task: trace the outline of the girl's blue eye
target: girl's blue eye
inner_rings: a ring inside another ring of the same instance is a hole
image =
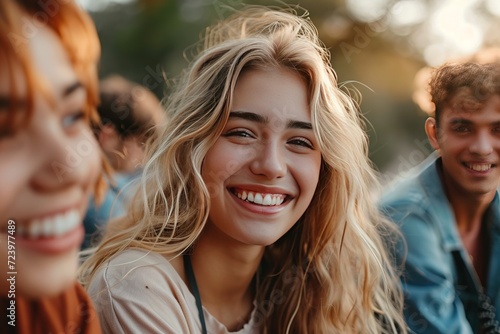
[[[84,118],[84,113],[83,111],[79,111],[68,115],[63,118],[62,124],[64,128],[70,127],[76,123]]]

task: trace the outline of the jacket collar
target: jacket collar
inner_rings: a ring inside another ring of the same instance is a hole
[[[423,190],[427,196],[430,204],[429,209],[435,217],[439,218],[438,228],[443,236],[444,248],[449,251],[462,248],[462,243],[459,235],[453,210],[444,191],[444,187],[439,174],[439,170],[441,162],[441,157],[432,156],[433,161],[428,162],[420,174],[418,178]],[[489,207],[490,215],[492,222],[492,228],[500,232],[500,203],[498,190],[494,198]]]

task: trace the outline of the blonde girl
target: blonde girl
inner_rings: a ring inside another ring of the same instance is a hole
[[[83,280],[98,308],[105,332],[196,333],[404,333],[401,294],[380,233],[391,232],[392,226],[380,217],[370,195],[376,179],[367,155],[367,138],[355,103],[339,87],[326,50],[318,39],[316,30],[310,20],[291,11],[251,6],[207,30],[203,49],[186,72],[175,93],[169,97],[166,108],[170,120],[152,146],[143,177],[143,183],[126,218],[111,225],[103,242],[83,266]]]

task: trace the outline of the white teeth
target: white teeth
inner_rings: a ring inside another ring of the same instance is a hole
[[[467,167],[475,171],[482,172],[486,171],[490,169],[492,165],[490,164],[467,164]]]
[[[254,198],[254,203],[259,204],[263,204],[263,198],[261,194],[259,193],[257,193]]]
[[[28,236],[33,239],[37,238],[40,236],[42,227],[40,220],[36,220],[29,226],[28,231]]]
[[[56,223],[54,219],[49,218],[45,218],[40,225],[41,225],[41,235],[47,237],[51,235]]]
[[[245,191],[236,192],[237,197],[243,200],[257,204],[265,206],[272,206],[281,205],[285,199],[286,195],[280,194],[265,194],[249,192]]]
[[[23,229],[19,228],[17,232],[21,235],[25,235],[32,239],[35,239],[41,237],[50,237],[59,236],[64,234],[72,230],[81,223],[81,217],[78,210],[72,210],[67,212],[53,216],[41,219],[37,219],[33,220],[27,229]]]
[[[268,206],[272,204],[272,199],[270,194],[266,194],[263,200],[262,204]]]
[[[58,216],[55,220],[55,233],[56,235],[60,235],[63,233],[65,224],[65,216]]]

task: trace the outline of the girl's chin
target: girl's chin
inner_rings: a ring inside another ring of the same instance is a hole
[[[38,299],[55,297],[59,295],[72,286],[76,281],[76,277],[72,275],[69,277],[63,278],[61,277],[58,281],[54,281],[50,282],[46,280],[35,282],[31,281],[27,282],[19,282],[19,284],[16,288],[16,296],[23,297],[29,299]]]
[[[52,297],[59,295],[76,282],[76,278],[78,266],[78,249],[56,255],[50,255],[37,253],[30,250],[22,250],[18,253],[21,253],[19,257],[25,259],[18,263],[15,277],[16,285],[16,289],[20,296],[33,299]]]

